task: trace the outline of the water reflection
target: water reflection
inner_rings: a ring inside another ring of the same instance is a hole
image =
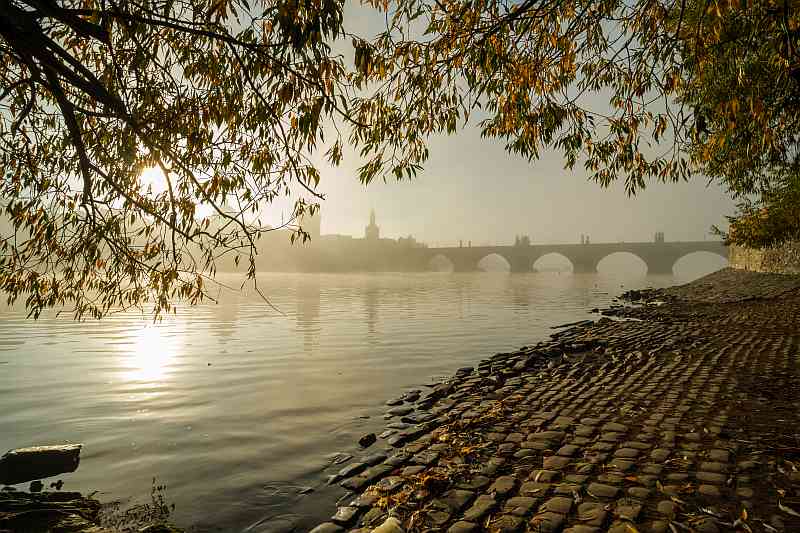
[[[318,278],[314,276],[309,276],[305,283],[301,283],[297,287],[296,314],[296,322],[298,331],[302,332],[304,352],[309,355],[313,353],[315,347],[319,344],[320,328],[320,314],[321,294],[319,282]]]
[[[175,336],[166,334],[166,325],[144,325],[134,332],[131,344],[125,346],[127,353],[123,355],[122,366],[127,369],[125,373],[125,379],[129,381],[149,382],[162,381],[167,374],[178,350],[178,342]]]

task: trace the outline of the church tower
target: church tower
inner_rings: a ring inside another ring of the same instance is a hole
[[[370,221],[369,225],[365,229],[365,240],[375,241],[379,240],[379,228],[376,224],[376,219],[374,209],[370,213]]]

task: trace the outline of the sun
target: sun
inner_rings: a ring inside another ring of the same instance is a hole
[[[167,186],[166,178],[160,167],[147,167],[140,173],[140,185],[142,193],[147,193],[148,189],[154,194],[159,194],[165,191]]]

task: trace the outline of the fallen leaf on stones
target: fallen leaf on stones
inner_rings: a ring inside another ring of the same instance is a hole
[[[639,532],[633,525],[628,523],[627,525],[626,523],[626,531],[629,533],[639,533]]]
[[[765,522],[761,521],[761,524],[763,528],[767,531],[771,533],[778,533],[778,530],[769,524]]]
[[[800,513],[787,506],[784,506],[779,500],[778,504],[778,508],[782,511],[792,516],[799,517],[800,517]]]
[[[673,502],[685,505],[686,503],[686,502],[674,496],[671,496],[670,498]]]
[[[743,507],[742,509],[741,516],[741,520],[743,521],[747,521],[748,517],[748,514],[746,508]]]

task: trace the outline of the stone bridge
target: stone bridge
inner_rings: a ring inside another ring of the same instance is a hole
[[[554,253],[564,256],[572,263],[574,273],[589,273],[596,272],[598,263],[608,255],[619,252],[626,252],[637,256],[647,265],[648,273],[655,274],[671,274],[673,266],[683,256],[696,252],[711,252],[728,259],[727,247],[720,241],[698,241],[692,242],[603,243],[591,244],[566,244],[514,246],[491,246],[428,248],[417,249],[416,267],[420,270],[431,269],[431,260],[437,256],[443,256],[451,262],[455,272],[466,272],[479,270],[478,263],[489,255],[496,254],[504,258],[509,264],[512,272],[531,272],[534,264],[541,256]]]

